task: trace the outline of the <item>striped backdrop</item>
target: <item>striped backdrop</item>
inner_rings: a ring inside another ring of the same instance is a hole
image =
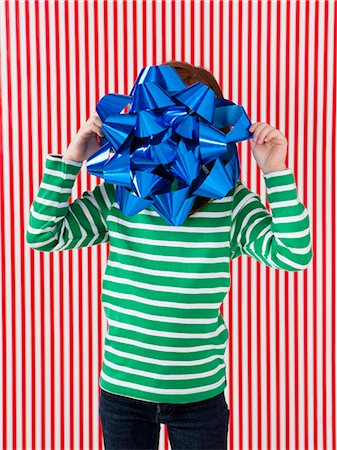
[[[264,121],[281,130],[289,140],[287,166],[293,168],[300,198],[308,209],[312,227],[313,259],[309,268],[302,272],[291,273],[268,268],[244,256],[233,262],[231,291],[221,308],[230,331],[227,359],[228,384],[225,393],[230,409],[229,449],[336,449],[336,152],[337,2],[274,1],[270,2],[184,1],[108,1],[102,2],[2,1],[0,5],[1,168],[1,292],[0,449],[103,449],[103,443],[98,412],[99,390],[98,384],[106,322],[100,300],[102,278],[109,249],[107,244],[93,248],[47,254],[34,252],[24,243],[30,205],[41,181],[45,158],[49,152],[63,153],[79,128],[95,110],[96,103],[105,93],[114,92],[128,94],[141,68],[174,58],[209,68],[219,81],[225,97],[244,106],[252,122]],[[238,145],[244,182],[266,202],[266,191],[262,176],[246,141]],[[84,166],[77,179],[71,201],[101,180],[88,175]],[[160,449],[170,449],[166,427],[161,426]]]

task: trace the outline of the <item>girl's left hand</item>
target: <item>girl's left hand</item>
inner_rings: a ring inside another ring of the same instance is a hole
[[[287,145],[288,143],[286,137],[278,130],[274,128],[267,123],[263,122],[256,122],[250,126],[249,131],[254,133],[254,137],[249,140],[250,144],[251,150],[261,170],[266,174],[270,172],[282,170],[286,169],[287,167],[285,162],[287,153]]]

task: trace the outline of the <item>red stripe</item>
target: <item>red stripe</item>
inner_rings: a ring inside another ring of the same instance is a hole
[[[25,290],[22,288],[20,301],[21,317],[21,369],[22,373],[21,382],[21,389],[20,396],[22,405],[21,410],[21,418],[22,422],[21,433],[21,440],[23,447],[25,445],[26,429],[26,399],[25,394],[26,364],[24,347],[24,342],[26,333],[25,310],[25,304],[26,300],[25,295]],[[24,250],[24,221],[23,223],[24,212],[23,183],[19,183],[19,194],[20,204],[19,202],[20,215],[19,222],[20,226],[19,230],[20,236],[20,286],[24,286],[25,265]],[[18,148],[23,148],[23,137],[22,126],[23,122],[22,111],[22,101],[21,58],[17,58],[16,61],[17,79],[18,93],[17,99],[18,123]],[[15,5],[15,15],[16,37],[18,36],[21,28],[20,10],[18,2]],[[19,176],[21,180],[23,176],[23,166],[22,159],[19,158],[18,167],[19,165]],[[16,39],[17,54],[21,55],[21,43],[20,39]],[[19,349],[15,350],[14,356]]]
[[[261,307],[261,269],[260,264],[256,264],[256,315],[258,323],[256,329],[256,344],[257,352],[256,350],[257,368],[257,405],[258,427],[258,449],[263,447],[262,438],[262,405],[261,366],[261,338],[260,327],[262,326]],[[261,74],[262,68],[262,62],[265,57],[261,55],[262,51],[261,45],[259,45],[257,51],[257,87],[261,86],[262,80]],[[262,4],[259,2],[257,12],[257,21],[258,37],[256,42],[262,42]],[[258,121],[263,121],[261,115],[262,103],[263,99],[261,90],[257,98],[257,105],[256,112]],[[260,171],[256,164],[254,162],[256,181],[256,188],[257,192],[261,192]]]
[[[185,1],[181,2],[181,57],[182,61],[185,61],[186,59],[186,47],[186,42],[185,23],[186,19],[185,6]]]
[[[307,289],[305,289],[305,296],[303,300],[304,304],[303,305],[303,332],[304,346],[303,350],[304,356],[304,378],[303,382],[304,386],[304,440],[305,448],[309,448],[309,442],[308,397],[309,392],[308,381],[308,338],[308,328],[309,310],[308,306],[309,298]],[[303,172],[304,176],[303,197],[304,204],[307,204],[308,194],[308,183],[311,183],[307,176],[308,170],[308,160],[307,156],[308,152],[308,142],[307,144],[308,136],[305,132],[303,141],[304,151]],[[304,92],[308,92],[309,84],[308,78],[309,72],[309,46],[306,46],[305,53],[305,66],[304,73],[305,77],[304,82]],[[308,36],[310,3],[307,2],[305,12],[305,36]],[[304,123],[308,123],[309,118],[308,109],[308,96],[304,96]],[[304,286],[308,286],[308,272],[304,271]]]
[[[327,299],[327,259],[325,256],[322,260],[322,336],[322,392],[322,412],[323,434],[323,448],[328,448],[327,423],[327,372],[326,368],[327,358],[326,350],[327,346],[327,309],[326,305]],[[326,165],[327,163],[325,150],[322,153],[322,174],[321,178],[322,206],[322,219],[323,223],[322,242],[322,250],[325,255],[327,255],[327,242],[331,242],[329,237],[327,241],[327,211],[326,196],[324,192],[325,188],[325,184],[327,177]],[[327,98],[328,94],[327,90],[328,82],[328,27],[326,26],[322,35],[324,38],[324,81],[323,86],[324,94],[323,98]],[[326,127],[322,126],[322,144],[321,148],[327,148],[327,142]],[[328,12],[329,3],[324,3],[324,13],[325,11],[324,23],[327,24],[329,19]],[[323,117],[327,117],[327,112],[326,103],[323,104]]]
[[[331,126],[332,133],[331,140],[331,172],[330,176],[331,182],[331,245],[332,250],[331,255],[331,273],[336,274],[336,188],[336,176],[335,172],[336,162],[336,127],[335,125],[337,121],[337,94],[336,90],[337,84],[337,35],[336,26],[334,26],[333,57],[334,55],[333,66],[333,85],[332,83],[333,92]],[[332,448],[337,448],[336,429],[336,359],[333,355],[337,354],[336,343],[336,278],[332,274],[331,281],[331,365],[331,393],[332,409],[331,414],[332,436]],[[336,4],[334,4],[334,18],[333,23],[336,24],[337,19]]]
[[[299,411],[299,369],[298,365],[299,357],[299,322],[298,305],[300,300],[298,295],[299,289],[298,273],[294,273],[294,290],[293,288],[294,296],[293,304],[294,312],[294,355],[293,357],[295,385],[294,390],[295,400],[294,398],[295,406],[295,411]],[[300,87],[299,82],[299,69],[300,65],[297,45],[295,48],[295,60],[297,63],[294,68],[295,72],[295,105],[299,104],[299,95],[298,95]],[[298,109],[295,108],[294,113],[294,123],[293,127],[294,131],[294,142],[299,142],[299,137],[298,133],[299,125],[299,118]],[[299,419],[299,415],[295,414],[295,442],[296,448],[300,448]],[[299,5],[297,2],[295,11],[296,19],[296,42],[299,42],[300,37],[299,34],[300,20],[299,9]],[[299,158],[299,152],[297,151],[294,158],[294,169],[295,177],[298,172]]]
[[[194,43],[195,35],[195,4],[194,0],[191,0],[190,7],[190,18],[191,22],[190,27],[191,25],[191,34],[190,39],[191,45],[191,59],[190,63],[194,65],[195,63],[195,41]],[[164,29],[163,31],[163,36],[165,36]]]
[[[157,59],[157,4],[155,0],[152,0],[151,6],[152,10],[152,34],[153,38],[152,55],[153,64],[156,65],[158,64]]]
[[[252,344],[253,340],[252,335],[252,328],[251,321],[247,319],[247,365],[248,399],[247,397],[248,405],[248,445],[251,449],[253,445],[252,426],[253,409],[252,404],[252,391],[253,387],[252,378]],[[247,66],[248,68],[252,67],[252,54],[253,48],[249,48],[249,45],[252,41],[252,4],[251,1],[248,5],[248,22],[247,26],[248,30],[247,42],[248,48],[248,57]],[[250,69],[247,72],[247,114],[252,118],[252,82]],[[251,159],[250,144],[248,144],[249,148],[247,153],[245,156],[247,159],[247,181],[249,187],[251,184]],[[252,286],[252,268],[251,259],[247,257],[247,286]],[[247,316],[248,318],[252,317],[252,309],[251,302],[248,297],[247,304]],[[251,122],[256,122],[253,118]],[[242,275],[240,275],[240,280],[242,280]]]
[[[114,26],[113,31],[114,29],[114,40],[113,38],[114,46],[114,92],[118,93],[119,89],[118,76],[118,52],[119,48],[118,43],[118,16],[117,5],[118,5],[116,1],[114,1],[113,4],[113,10]]]
[[[60,256],[60,267],[63,268],[63,259],[68,257],[69,265],[69,275],[64,277],[60,277],[60,365],[60,401],[61,417],[64,417],[65,411],[65,373],[66,367],[65,363],[64,322],[64,290],[65,286],[69,286],[69,291],[68,318],[72,317],[73,294],[72,285],[72,270],[73,266],[72,261],[73,256],[71,252],[65,256],[61,251]],[[70,35],[69,31],[70,21],[69,3],[67,1],[64,6],[65,16],[65,21],[64,25],[65,33],[65,63],[66,73],[69,73],[70,67]],[[71,384],[73,382],[74,364],[74,353],[73,348],[74,342],[73,333],[73,327],[70,327],[69,332],[69,379]],[[74,446],[74,402],[73,391],[71,389],[69,399],[69,408],[70,430],[70,447]],[[67,143],[71,142],[70,118],[71,114],[70,101],[66,101],[66,127]],[[61,449],[65,444],[65,436],[64,421],[61,421],[60,439]],[[70,83],[66,83],[66,98],[70,99],[71,93]],[[72,195],[69,201],[72,202]]]
[[[8,240],[11,251],[11,258],[9,262],[11,270],[10,280],[11,294],[11,326],[12,358],[11,372],[14,375],[12,379],[12,401],[15,405],[17,400],[16,393],[16,358],[13,356],[16,355],[16,323],[15,319],[16,313],[16,288],[14,276],[15,276],[15,270],[14,235],[12,227],[8,232],[9,236]],[[11,45],[11,37],[9,21],[10,11],[6,3],[6,19],[7,23],[6,29],[7,57],[7,61],[9,73],[11,73],[12,68]],[[12,102],[12,81],[10,77],[8,77],[8,110],[9,122],[13,122],[15,120]],[[9,185],[10,192],[13,192],[14,184],[13,155],[10,151],[9,159],[10,187]],[[16,448],[17,443],[16,436],[16,431],[17,425],[15,412],[12,408],[12,440],[13,448]],[[11,202],[9,213],[10,219],[10,223],[14,224],[14,206]],[[13,135],[11,126],[8,129],[8,136],[9,142],[12,142]]]
[[[132,14],[133,24],[133,75],[133,79],[136,80],[138,73],[138,50],[137,45],[138,39],[137,34],[138,36],[137,17],[137,2],[133,2],[132,5],[132,10],[133,16]]]
[[[46,315],[45,308],[45,303],[48,299],[48,295],[50,292],[50,310],[52,315],[54,300],[54,289],[55,281],[53,276],[54,272],[55,255],[52,255],[50,262],[50,284],[46,292],[45,287],[45,283],[41,283],[41,304],[40,308],[41,344],[41,378],[42,382],[41,391],[41,418],[42,422],[41,431],[41,444],[42,448],[46,447],[46,423],[50,418],[49,411],[46,410],[46,360],[47,356],[46,351],[46,344],[45,319]],[[50,18],[49,9],[50,5],[47,1],[44,5],[45,20],[46,52],[46,67],[48,74],[55,63],[52,59],[50,48],[50,29],[49,24],[51,19]],[[47,127],[47,135],[48,149],[52,149],[52,130],[53,126],[52,119],[52,114],[48,112]],[[46,86],[47,98],[51,99],[52,93],[51,80],[48,75],[46,78]],[[41,252],[41,264],[43,264],[44,256]],[[41,64],[41,73],[45,68],[43,64]],[[43,172],[44,161],[43,159],[41,168]],[[51,108],[51,101],[48,102],[48,107]],[[45,279],[44,272],[41,280]],[[51,318],[50,323],[53,323]],[[41,153],[43,151],[41,147]]]
[[[96,344],[98,359],[98,368],[97,366],[98,375],[97,379],[92,380],[92,386],[96,385],[96,396],[98,407],[99,409],[100,395],[99,379],[101,364],[102,366],[102,344],[101,340],[102,320],[102,305],[100,300],[102,293],[102,250],[101,246],[97,246],[97,282],[98,290],[97,294],[98,296],[97,303],[95,298],[93,305],[97,304],[97,326]],[[94,2],[94,15],[95,45],[95,78],[96,82],[95,87],[95,103],[96,105],[101,96],[101,91],[99,81],[99,76],[102,66],[104,71],[105,78],[104,79],[104,93],[108,93],[109,86],[108,83],[108,70],[109,64],[102,64],[109,59],[106,57],[103,62],[99,58],[99,48],[98,37],[100,32],[99,28],[98,7],[97,2]],[[102,449],[102,437],[100,417],[98,413],[95,416],[91,415],[92,423],[91,425],[94,430],[95,425],[94,418],[96,422],[96,426],[99,431],[98,438],[98,448]],[[107,27],[104,27],[105,44],[104,51],[107,51],[109,45],[107,35]],[[104,23],[107,23],[106,10],[106,3],[103,10],[104,16]],[[96,178],[96,185],[102,181],[98,178]],[[91,444],[92,449],[94,445],[93,438]]]
[[[176,5],[175,0],[172,0],[171,5],[171,18],[172,22],[171,37],[171,55],[172,59],[176,60]]]
[[[80,349],[84,352],[80,355],[84,358],[85,351],[88,349],[88,360],[89,368],[93,367],[93,354],[92,339],[93,333],[92,328],[92,306],[93,302],[92,293],[92,276],[86,276],[87,280],[88,303],[84,307],[87,311],[83,316],[83,323],[86,315],[88,318],[88,324],[87,345],[84,341],[85,332],[83,330],[83,336],[81,341],[84,345]],[[89,29],[89,19],[88,2],[84,2],[84,18],[85,32],[84,36],[85,62],[85,92],[91,92],[90,71],[91,60],[89,51],[90,43],[97,36],[91,36]],[[93,447],[92,425],[90,422],[90,416],[88,416],[89,423],[84,424],[84,418],[82,413],[81,415],[81,423],[80,444],[81,448],[85,448],[84,439],[84,434],[87,428],[88,430],[89,449]],[[88,372],[88,380],[87,393],[89,401],[89,411],[93,411],[92,391],[93,379],[93,375],[91,369]],[[85,120],[87,120],[93,113],[90,102],[90,95],[85,95]],[[89,246],[86,250],[88,259],[88,266],[90,269],[93,265],[93,248]],[[92,178],[86,170],[86,189],[91,189],[91,180]],[[84,399],[84,381],[83,370],[81,370],[83,388],[81,392],[81,398]],[[82,363],[80,367],[84,368],[82,359]],[[80,125],[81,127],[83,123],[83,119]],[[95,181],[95,186],[97,183],[97,178]],[[79,195],[83,195],[81,191]]]
[[[230,71],[232,60],[232,45],[233,47],[232,35],[233,5],[231,1],[228,5],[228,57],[226,77],[228,81],[226,98],[231,99],[232,97],[232,92],[231,75]],[[233,390],[234,370],[234,357],[231,342],[231,338],[228,343],[229,363],[229,369],[227,377],[229,388],[229,403],[231,408],[230,421],[230,426],[233,430],[235,426],[234,416],[235,418],[235,407]],[[228,330],[234,330],[233,313],[233,298],[231,293],[229,300],[228,307]],[[235,447],[234,434],[231,434],[229,444],[231,449]],[[238,305],[241,297],[241,283],[238,284]],[[239,261],[238,268],[239,280],[241,280],[241,261]],[[239,158],[241,160],[240,152],[238,152]],[[222,27],[222,23],[220,23],[220,30]],[[234,336],[233,331],[230,336]],[[221,14],[221,19],[223,18],[223,14]]]
[[[61,129],[62,125],[60,120],[61,116],[61,99],[60,76],[61,71],[60,64],[60,44],[58,38],[55,41],[55,50],[56,56],[55,64],[57,76],[56,79],[57,104],[56,102],[58,123],[57,126],[57,147],[61,150]],[[51,434],[50,439],[52,448],[54,448],[56,443],[55,441],[56,437],[55,430],[55,393],[56,395],[55,389],[51,389],[51,403],[50,420]],[[56,374],[57,367],[55,367],[55,350],[54,333],[50,333],[50,338],[51,340],[50,345],[51,351],[50,356],[51,378],[50,382],[53,387],[57,379]],[[50,288],[51,296],[50,313],[51,311],[50,323],[55,323],[54,317],[55,306],[54,291],[53,287],[55,282],[54,277],[54,267],[52,267],[51,274],[51,284]],[[60,31],[60,23],[58,3],[55,3],[54,7],[55,9],[55,29]],[[65,329],[62,325],[61,330]],[[63,313],[61,316],[63,322]],[[62,33],[59,31],[58,36]],[[55,262],[53,258],[51,262]],[[55,327],[54,329],[59,329]]]
[[[79,322],[79,338],[78,359],[77,364],[81,369],[83,362],[83,351],[82,347],[83,337],[83,325],[82,321],[83,315],[83,274],[80,270],[79,275],[78,310]],[[76,67],[80,67],[80,61],[79,57],[82,44],[80,41],[80,31],[79,16],[79,2],[74,4],[75,8],[74,12],[75,26],[75,43]],[[70,375],[71,382],[74,387],[78,389],[79,406],[79,410],[83,412],[83,399],[82,395],[83,389],[83,375],[79,373],[79,379],[75,378],[74,366],[72,369]],[[76,130],[81,126],[81,119],[80,115],[81,107],[80,97],[79,94],[76,98]],[[73,430],[74,428],[74,415],[76,410],[75,405],[75,388],[72,393],[72,411],[71,415]],[[74,332],[72,332],[71,340],[71,358],[75,363],[75,356],[77,352],[74,352]],[[79,91],[81,84],[79,71],[76,71],[75,84],[76,91]],[[78,266],[83,268],[83,249],[78,249]],[[76,269],[73,262],[73,256],[72,251],[69,259],[70,269],[70,274],[73,274]],[[80,449],[83,444],[81,437],[82,433],[82,417],[80,417],[79,442]],[[77,180],[78,194],[83,192],[81,176]],[[75,446],[75,436],[72,430],[71,435],[71,447]],[[73,304],[74,300],[73,286],[71,284],[71,304]],[[72,317],[74,312],[71,309],[69,317]]]
[[[95,92],[95,106],[100,98],[100,88],[99,79],[100,69],[102,66],[99,59],[99,49],[98,40],[99,32],[98,11],[97,2],[93,2],[94,21],[94,46],[95,50],[94,54],[95,62],[95,82],[94,86]],[[93,346],[93,339],[95,339],[96,351],[99,356],[99,350],[101,346],[100,334],[101,326],[100,320],[101,314],[101,302],[99,301],[100,297],[96,298],[92,298],[93,306],[97,304],[98,308],[97,317],[97,333],[95,336],[93,326],[89,333],[91,344]],[[95,391],[96,399],[99,403],[99,395],[98,378],[94,378],[91,374],[91,378],[89,386],[89,393],[91,404],[90,411],[94,411],[93,400],[93,390]],[[98,245],[96,248],[97,255],[95,259],[97,262],[97,271],[98,295],[100,296],[102,280],[101,279],[101,258],[102,248]],[[90,448],[94,448],[94,439],[93,435],[96,424],[99,426],[99,416],[95,416],[93,415],[89,415],[90,425],[90,431],[89,444]],[[99,185],[101,181],[97,176],[93,181],[95,186]],[[93,355],[91,355],[91,367],[95,367],[95,363],[93,359]],[[92,110],[90,116],[96,111]]]
[[[314,420],[313,428],[314,434],[314,444],[315,448],[318,448],[318,406],[317,391],[318,387],[317,372],[317,364],[318,360],[317,355],[318,350],[317,345],[317,294],[318,285],[317,280],[317,259],[314,257],[312,262],[313,266],[313,344],[313,365],[314,369],[313,380],[313,388],[314,402],[313,406]],[[315,30],[313,40],[315,45],[314,54],[314,96],[313,98],[314,102],[313,113],[314,123],[317,123],[318,119],[318,79],[318,58],[319,50],[318,46],[319,32],[319,3],[315,3]],[[317,223],[320,218],[316,217],[317,207],[317,195],[313,195],[313,208],[314,213],[313,222],[313,251],[314,255],[317,255]],[[313,192],[317,193],[317,164],[315,164],[313,168]],[[315,126],[313,129],[313,142],[317,145],[317,130]]]
[[[36,349],[35,312],[35,298],[33,298],[31,311],[32,317],[31,321],[32,333],[32,447],[37,446],[37,441],[36,432],[37,434],[36,411],[37,407],[36,402],[36,394],[37,390],[36,381],[36,376],[38,372],[37,367]],[[40,22],[39,24],[40,15],[39,4],[35,2],[36,31],[35,39],[37,64],[36,70],[37,78],[37,95],[36,104],[41,112],[41,90],[40,86],[41,82],[40,61],[40,50],[39,46],[40,36]],[[42,165],[43,165],[41,149],[39,145],[38,152],[38,178],[41,179],[42,173]],[[41,263],[42,255],[37,255],[42,274],[43,277],[43,266]],[[41,129],[41,114],[38,117],[38,129]],[[35,292],[35,281],[33,278],[32,283],[33,292]],[[32,279],[34,276],[32,271],[32,273]]]
[[[210,39],[209,50],[208,48],[210,55],[210,71],[214,73],[214,31],[215,33],[214,26],[214,4],[212,1],[210,4]]]
[[[241,350],[243,347],[243,339],[242,335],[243,331],[243,319],[242,304],[243,300],[242,289],[242,285],[240,282],[240,293],[238,301],[238,346],[239,350],[238,363],[238,369],[239,373],[243,373],[243,353]],[[239,408],[239,424],[243,423],[243,377],[239,377],[238,381],[239,389],[238,410]],[[242,78],[242,72],[240,69],[235,76],[232,72],[229,77],[237,76],[238,80],[238,94],[237,101],[239,104],[243,101],[241,100],[242,96],[241,88]],[[242,62],[242,35],[240,32],[238,35],[238,60]],[[238,25],[242,24],[242,3],[238,3]],[[234,28],[231,21],[230,31],[232,35],[231,45],[235,44],[234,43]],[[233,47],[231,47],[230,60],[230,67],[233,67],[233,58],[234,52]],[[240,445],[243,449],[243,433],[244,432],[240,431]],[[242,155],[242,146],[240,142],[238,145],[239,154]],[[242,271],[242,265],[240,265],[240,271]],[[233,10],[231,8],[231,14],[233,14]],[[233,98],[233,92],[230,97]],[[242,278],[240,275],[240,281]],[[240,427],[241,430],[244,427]]]
[[[127,12],[127,2],[123,1],[123,50],[124,50],[123,54],[123,58],[124,68],[128,68],[128,37],[129,33],[128,33]],[[127,95],[128,93],[128,70],[124,70],[124,94]]]
[[[280,304],[279,300],[280,286],[280,273],[277,269],[275,272],[275,294],[275,311],[276,315],[275,320],[275,348],[276,374],[276,444],[277,448],[281,447],[280,401],[281,395],[280,391],[281,381],[281,377],[283,377],[283,372],[281,375],[280,360],[281,362],[280,339],[281,332],[280,329]],[[276,91],[275,96],[279,100],[281,93],[280,86],[281,82],[280,71],[276,70],[276,80],[275,87]],[[281,44],[279,40],[276,40],[276,61],[277,67],[281,67]],[[280,33],[281,27],[281,5],[279,2],[277,5],[277,27],[276,25],[277,34]],[[276,107],[275,122],[275,127],[279,130],[281,121],[280,116],[280,103]],[[267,204],[269,207],[268,201]]]
[[[331,140],[331,150],[332,156],[330,177],[332,186],[331,191],[332,195],[331,202],[331,228],[332,269],[332,274],[336,274],[336,228],[337,224],[336,217],[336,179],[335,175],[336,159],[336,135],[337,109],[337,31],[335,26],[334,29],[333,54],[333,90],[331,126],[332,133]],[[334,275],[331,278],[331,359],[331,393],[332,409],[331,413],[332,435],[332,448],[337,448],[336,431],[336,362],[336,358],[332,356],[332,355],[336,355],[336,303],[334,299],[336,299],[336,281]],[[333,23],[336,24],[337,16],[337,9],[335,6],[334,11],[334,18]]]
[[[290,97],[290,53],[289,55],[290,47],[290,8],[291,4],[287,2],[286,16],[285,20],[286,24],[286,45],[285,78],[285,92],[286,104],[289,105],[292,100]],[[284,300],[284,315],[285,319],[284,328],[284,337],[285,341],[284,345],[285,351],[285,376],[284,381],[286,386],[289,386],[290,381],[289,372],[289,300],[288,295],[285,295]],[[285,435],[286,448],[290,448],[290,423],[289,419],[290,409],[290,404],[289,389],[285,389],[286,428],[286,437]],[[285,293],[289,293],[288,273],[285,271],[284,276]],[[285,120],[285,135],[288,136],[290,127],[289,122],[289,115],[286,115]],[[287,161],[289,155],[287,153]]]
[[[205,50],[204,46],[205,36],[204,23],[205,19],[204,14],[205,16],[204,9],[204,2],[200,2],[199,4],[200,16],[200,39],[199,43],[200,47],[200,66],[204,66],[205,56],[204,57]]]
[[[269,267],[266,267],[265,274],[266,272],[266,281],[265,290],[266,294],[265,299],[265,304],[266,336],[266,355],[264,363],[266,370],[266,395],[267,411],[270,411],[272,403],[271,400],[270,366],[269,362],[271,349],[270,342],[271,338],[270,327],[270,299],[274,297],[271,296],[270,278],[271,274]],[[272,119],[271,116],[271,65],[272,61],[271,56],[271,41],[269,38],[266,42],[266,101],[266,122],[270,124]],[[271,415],[267,413],[266,421],[267,419],[266,436],[267,448],[272,448],[270,429],[271,431]],[[270,1],[267,5],[267,26],[268,34],[272,35],[270,15],[271,17],[271,5]]]
[[[7,314],[6,302],[2,300],[1,305],[2,320],[1,323],[3,324],[1,333],[2,343],[1,351],[2,357],[2,448],[8,448],[7,433],[7,379],[7,342],[6,329],[8,325],[6,320]],[[6,46],[0,46],[1,55],[0,56],[0,97],[1,101],[0,108],[0,121],[1,129],[5,130],[4,123],[3,102],[8,102],[9,97],[5,99],[5,93],[3,88],[2,71],[2,57],[8,64],[8,55],[9,47],[8,43],[9,23],[9,5],[5,3],[5,24]],[[5,237],[4,208],[0,208],[0,215],[1,219],[0,223],[1,231],[1,252],[3,267],[7,266],[5,247]],[[0,156],[1,189],[0,193],[1,199],[1,204],[4,205],[4,192],[5,188],[4,177],[5,170],[3,157],[4,139],[1,141]],[[7,283],[5,270],[1,270],[2,288],[2,299],[6,298]],[[8,126],[7,132],[9,132],[9,124]],[[0,134],[2,138],[4,134]]]
[[[147,24],[146,1],[142,0],[142,15],[143,13],[142,20],[143,18],[142,27],[143,47],[142,45],[143,53],[143,57],[142,64],[144,68],[147,64],[146,62],[147,60],[147,44],[146,46],[147,40]]]

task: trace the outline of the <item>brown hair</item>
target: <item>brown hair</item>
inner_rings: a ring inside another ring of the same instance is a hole
[[[195,66],[190,64],[186,62],[174,60],[170,60],[161,64],[162,65],[168,65],[174,68],[185,83],[185,84],[189,86],[198,82],[200,82],[206,85],[212,89],[215,93],[217,98],[224,98],[220,87],[217,81],[211,72],[201,66]],[[193,214],[214,199],[198,196],[196,197],[188,217]],[[228,133],[230,131],[229,127],[220,128],[224,133]],[[214,163],[213,161],[205,165],[209,171]]]

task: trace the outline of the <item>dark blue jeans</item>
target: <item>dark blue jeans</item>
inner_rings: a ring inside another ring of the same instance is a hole
[[[227,437],[230,412],[223,392],[209,399],[196,402],[181,404],[159,403],[149,402],[118,395],[100,389],[100,397],[99,414],[102,427],[105,450],[157,450],[159,445],[160,423],[166,424],[169,439],[172,450],[227,450]]]

